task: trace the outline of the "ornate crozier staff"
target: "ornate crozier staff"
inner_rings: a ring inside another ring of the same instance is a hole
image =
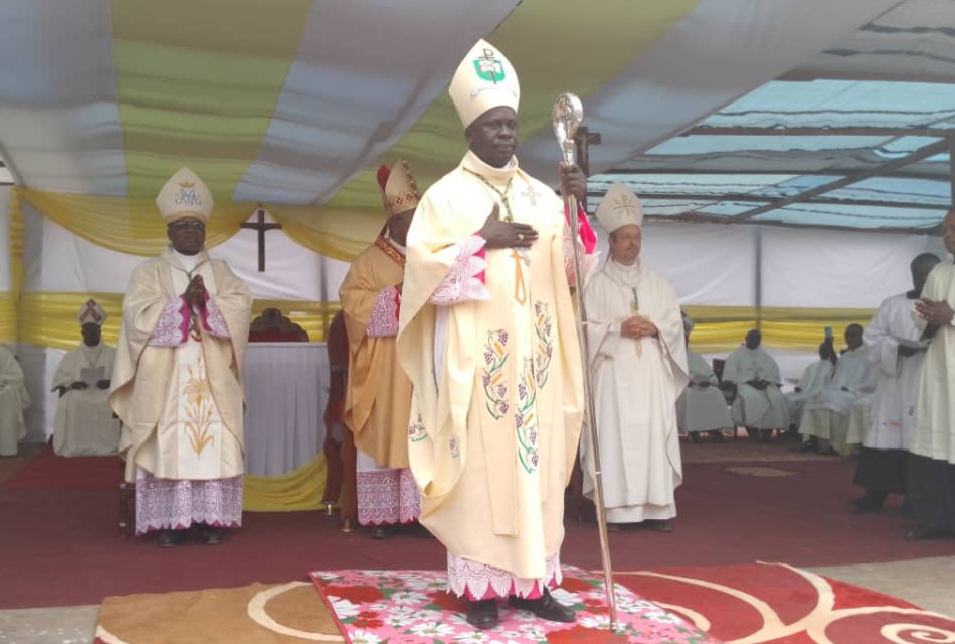
[[[606,598],[609,607],[610,629],[617,630],[617,619],[605,509],[603,502],[602,477],[599,456],[598,436],[591,378],[589,340],[587,329],[587,316],[583,292],[584,281],[579,240],[578,203],[573,194],[565,194],[564,198],[570,222],[576,280],[575,296],[577,306],[576,325],[582,353],[582,368],[586,409],[586,420],[592,447],[592,463],[580,465],[584,467],[590,465],[594,474],[594,497],[601,549],[602,568],[604,573]],[[574,137],[584,115],[580,99],[573,93],[564,93],[559,96],[553,108],[552,117],[553,128],[563,153],[564,162],[572,165],[576,163]]]

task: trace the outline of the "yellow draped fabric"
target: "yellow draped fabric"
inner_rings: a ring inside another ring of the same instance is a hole
[[[765,347],[815,352],[823,339],[824,327],[831,326],[838,342],[844,328],[851,323],[866,325],[874,313],[874,309],[809,308],[789,307],[744,307],[684,305],[683,309],[694,319],[695,325],[691,338],[691,348],[700,353],[714,353],[730,351],[739,346],[748,330],[757,326],[762,329]],[[103,327],[103,338],[107,345],[116,345],[121,317],[123,295],[119,293],[26,292],[22,294],[19,306],[19,341],[32,345],[70,350],[75,347],[79,337],[75,313],[89,297],[95,298],[110,314]],[[253,315],[258,316],[265,308],[276,307],[307,331],[312,342],[324,341],[327,327],[335,313],[341,308],[339,302],[258,299],[253,303]],[[0,293],[0,341],[15,341],[15,313],[11,293]]]
[[[763,332],[763,347],[801,351],[816,352],[824,337],[824,327],[831,326],[838,343],[846,326],[854,322],[865,326],[874,314],[876,309],[811,308],[805,307],[736,307],[687,305],[682,307],[696,322],[691,337],[691,348],[700,353],[715,353],[733,350],[742,343],[746,333],[750,328],[759,327]]]
[[[10,218],[8,224],[7,238],[9,256],[10,282],[10,291],[0,292],[0,342],[7,343],[17,342],[17,328],[19,295],[23,285],[24,273],[23,255],[24,235],[24,224],[17,191],[15,187],[10,191]]]
[[[109,315],[102,329],[105,344],[115,346],[122,317],[122,293],[74,292],[27,292],[22,294],[19,310],[19,341],[32,345],[70,350],[75,347],[79,339],[79,330],[75,312],[91,297],[101,304]],[[267,308],[277,308],[307,331],[312,342],[324,341],[326,331],[331,319],[340,308],[339,302],[258,299],[253,302],[253,316],[259,315]],[[3,329],[3,300],[0,296],[0,334]]]
[[[313,460],[299,468],[282,476],[272,477],[262,477],[244,476],[243,481],[243,510],[257,512],[282,512],[315,510],[320,508],[326,480],[326,462],[323,454],[319,454]]]
[[[153,199],[67,194],[14,187],[11,193],[11,261],[22,256],[22,221],[21,200],[30,204],[36,211],[70,232],[99,246],[123,253],[141,256],[157,256],[168,244],[166,223],[160,218]],[[240,225],[259,207],[263,207],[283,226],[282,231],[296,243],[312,251],[331,258],[350,261],[377,236],[383,221],[380,206],[365,208],[325,208],[249,202],[216,201],[213,217],[208,222],[206,246],[210,248],[219,245],[241,231]],[[20,236],[15,240],[13,234],[15,225],[19,226]]]
[[[16,326],[17,312],[13,295],[11,292],[0,292],[0,343],[13,343],[17,341],[17,330]]]

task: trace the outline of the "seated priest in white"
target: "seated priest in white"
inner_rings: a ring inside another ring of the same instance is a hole
[[[676,400],[688,382],[686,348],[680,311],[674,291],[667,281],[647,268],[641,259],[643,210],[637,197],[621,184],[612,185],[595,213],[599,222],[609,234],[610,258],[586,285],[584,294],[588,316],[589,347],[602,473],[603,497],[609,529],[620,531],[639,526],[665,532],[672,530],[668,520],[676,516],[674,490],[683,482],[676,414]],[[580,444],[584,495],[593,501],[595,484],[591,458],[592,443],[585,431]]]
[[[213,198],[202,180],[187,168],[180,169],[164,186],[155,201],[166,223],[170,245],[158,257],[140,264],[134,271],[123,302],[123,314],[109,403],[122,422],[120,449],[126,460],[125,481],[136,483],[136,534],[160,530],[159,545],[172,548],[191,525],[201,526],[205,543],[220,544],[226,528],[239,528],[242,516],[244,439],[242,370],[250,325],[252,298],[247,285],[221,260],[210,258],[204,247],[206,222],[212,214]]]
[[[831,342],[824,342],[819,345],[818,353],[820,359],[806,367],[799,383],[793,392],[785,394],[788,409],[791,428],[797,429],[801,421],[805,403],[808,398],[822,391],[828,383],[834,372],[836,360],[834,351]]]
[[[23,413],[30,405],[30,399],[26,391],[24,374],[12,351],[0,344],[0,456],[16,456],[18,452],[18,442],[26,435],[26,426],[24,420]]]
[[[820,453],[850,455],[853,446],[847,442],[849,414],[854,403],[864,396],[875,391],[878,375],[878,371],[869,359],[868,351],[863,342],[863,327],[858,324],[849,324],[845,331],[846,349],[839,358],[834,374],[826,387],[806,401],[803,417],[799,427],[799,433],[815,442]]]
[[[116,350],[101,343],[101,328],[107,317],[105,309],[92,298],[80,308],[78,315],[82,338],[81,344],[63,357],[53,377],[52,387],[59,395],[54,422],[53,449],[58,456],[102,456],[115,455],[119,449],[120,423],[113,415],[107,401]]]
[[[760,348],[762,337],[759,329],[752,329],[746,334],[745,343],[727,357],[722,378],[724,383],[732,383],[736,388],[736,395],[731,408],[731,419],[735,425],[745,427],[749,436],[754,438],[776,429],[788,429],[789,419],[786,400],[780,389],[782,382],[778,365],[770,355]]]
[[[718,440],[723,438],[722,430],[735,428],[729,413],[725,396],[718,387],[719,382],[710,364],[701,355],[689,349],[689,341],[694,325],[693,319],[683,313],[683,324],[687,345],[687,362],[689,370],[689,384],[676,400],[677,422],[680,434],[689,435],[692,441],[699,440],[701,432],[710,432]]]

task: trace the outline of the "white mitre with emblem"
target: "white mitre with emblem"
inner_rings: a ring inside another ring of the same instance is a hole
[[[163,217],[167,224],[188,217],[195,217],[205,221],[210,218],[214,203],[211,193],[203,181],[187,167],[183,167],[172,176],[163,187],[156,198],[156,203]]]
[[[465,129],[485,112],[496,107],[510,107],[517,113],[520,99],[520,85],[516,71],[507,58],[489,43],[482,39],[475,44],[460,63],[451,80],[449,91],[452,101]]]
[[[77,315],[77,318],[81,326],[87,323],[92,323],[102,327],[108,315],[104,308],[94,299],[91,298],[84,304],[80,308]]]
[[[611,233],[620,228],[627,225],[635,225],[641,228],[644,216],[642,205],[638,197],[623,184],[617,182],[609,188],[595,213],[596,218],[607,233]]]

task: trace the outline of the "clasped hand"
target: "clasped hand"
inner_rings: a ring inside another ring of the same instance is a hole
[[[620,332],[622,337],[633,339],[640,339],[644,337],[653,337],[658,333],[657,328],[648,318],[637,315],[624,320],[621,324],[621,328]]]
[[[201,275],[195,275],[192,279],[183,294],[183,298],[190,308],[202,306],[205,302],[206,298],[206,291],[203,279]]]
[[[939,327],[947,325],[951,323],[955,314],[948,302],[944,300],[934,301],[926,298],[922,298],[916,302],[915,306],[918,313],[928,324],[935,327]]]

